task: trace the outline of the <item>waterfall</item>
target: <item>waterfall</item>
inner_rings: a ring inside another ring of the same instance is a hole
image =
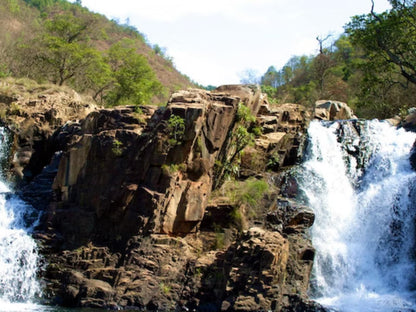
[[[40,295],[40,287],[36,276],[39,265],[39,260],[36,243],[30,235],[33,226],[37,218],[35,211],[15,195],[4,180],[0,178],[0,311],[27,311],[32,304],[33,300]],[[7,156],[8,148],[7,135],[4,128],[0,128],[0,159],[2,162]]]
[[[416,292],[415,238],[416,206],[416,172],[412,170],[409,161],[409,152],[416,138],[416,134],[395,129],[386,123],[375,120],[364,122],[355,121],[325,122],[312,121],[308,131],[309,139],[308,151],[299,176],[300,195],[315,212],[316,219],[311,231],[313,245],[316,249],[311,288],[311,296],[325,306],[342,312],[397,311],[416,311]]]

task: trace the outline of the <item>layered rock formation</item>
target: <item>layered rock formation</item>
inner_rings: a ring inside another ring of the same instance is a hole
[[[287,169],[296,164],[302,154],[304,135],[310,115],[305,107],[294,104],[270,106],[257,86],[244,86],[223,86],[211,92],[194,89],[174,93],[166,107],[129,107],[96,110],[84,118],[66,123],[48,139],[53,149],[49,151],[51,163],[26,186],[25,197],[45,212],[36,236],[42,244],[42,252],[49,263],[45,274],[47,293],[53,302],[69,306],[116,308],[135,308],[152,310],[193,309],[208,311],[249,311],[258,310],[311,311],[319,308],[305,299],[315,252],[306,232],[314,220],[313,212],[295,202],[297,184]],[[235,192],[230,194],[221,186],[231,183],[245,185],[249,181],[268,183],[268,192],[262,191],[254,209],[246,200],[236,200]],[[54,190],[48,202],[36,200],[36,184],[40,181]],[[236,182],[227,182],[226,176],[231,173],[235,176]],[[256,116],[253,122],[248,115]]]

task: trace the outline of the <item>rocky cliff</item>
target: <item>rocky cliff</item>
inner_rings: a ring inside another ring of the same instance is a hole
[[[95,109],[87,115],[60,121],[47,135],[39,136],[39,141],[48,143],[47,151],[42,158],[43,170],[29,169],[32,173],[20,189],[22,195],[43,213],[41,224],[35,234],[47,263],[44,275],[46,293],[50,301],[61,305],[109,308],[132,308],[152,310],[246,311],[263,310],[292,311],[316,311],[320,308],[307,300],[307,291],[314,255],[314,251],[307,233],[314,220],[313,212],[295,201],[297,190],[291,171],[302,155],[304,135],[311,114],[305,107],[295,104],[271,106],[256,85],[238,86],[221,86],[212,92],[194,89],[175,93],[165,107],[123,107],[112,109]],[[19,176],[28,171],[37,152],[37,145],[32,144],[33,152],[27,155],[27,161],[19,161]],[[12,159],[17,159],[25,144],[15,139]],[[42,119],[34,125],[44,124]]]

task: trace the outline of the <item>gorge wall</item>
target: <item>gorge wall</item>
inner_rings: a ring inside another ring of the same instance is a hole
[[[15,139],[11,155],[13,176],[17,177],[20,194],[44,215],[34,235],[39,241],[47,266],[43,274],[46,295],[49,301],[60,305],[108,308],[136,308],[152,310],[194,309],[202,311],[242,311],[265,310],[290,311],[320,311],[320,307],[306,299],[314,252],[307,231],[315,219],[311,210],[295,202],[296,183],[289,173],[302,156],[304,135],[312,112],[297,104],[271,105],[256,85],[221,87],[211,92],[195,89],[175,93],[164,108],[150,106],[103,109],[87,106],[78,101],[72,101],[70,107],[81,107],[79,116],[64,114],[67,118],[55,118],[61,113],[58,103],[47,131],[39,134],[38,128],[45,125],[46,112],[40,117],[24,115],[32,124],[13,130]],[[336,118],[336,113],[349,114],[340,104],[326,101],[318,112],[320,118]],[[266,185],[254,200],[247,195],[261,185]],[[228,180],[228,175],[234,175],[236,179]],[[20,111],[8,123],[14,122]]]

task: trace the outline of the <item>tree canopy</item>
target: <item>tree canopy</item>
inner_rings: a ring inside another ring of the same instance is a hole
[[[314,56],[293,56],[280,70],[270,67],[263,76],[261,80],[263,90],[267,92],[272,101],[281,102],[296,102],[312,106],[317,99],[331,99],[348,102],[357,112],[361,117],[372,118],[386,118],[405,113],[409,107],[414,105],[413,100],[416,94],[416,0],[389,0],[392,6],[391,10],[377,14],[372,8],[368,14],[353,17],[345,27],[345,33],[335,40],[332,45],[326,48],[319,42],[320,52]]]
[[[370,14],[353,17],[351,22],[346,27],[346,31],[350,36],[352,42],[360,47],[367,53],[369,58],[374,61],[385,66],[392,65],[393,72],[401,75],[410,83],[416,84],[416,9],[414,1],[405,1],[389,1],[392,5],[392,10],[379,14],[374,13],[373,8]]]

